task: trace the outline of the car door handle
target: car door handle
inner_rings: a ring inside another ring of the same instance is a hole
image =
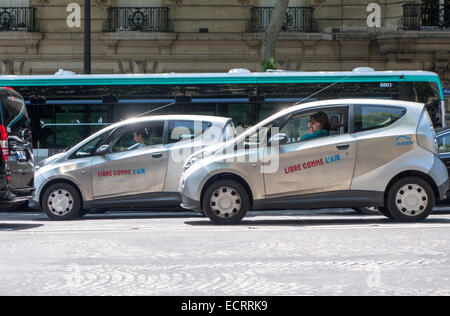
[[[351,147],[350,146],[349,144],[345,144],[341,145],[337,145],[337,149],[340,150],[347,150]]]
[[[154,153],[156,154],[152,154],[152,157],[156,159],[162,158],[163,154],[164,153]]]

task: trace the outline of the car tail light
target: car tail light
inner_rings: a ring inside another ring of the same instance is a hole
[[[10,90],[15,91],[13,88],[9,87],[1,87],[1,88]]]
[[[5,162],[8,162],[9,158],[9,152],[8,135],[6,127],[4,125],[0,125],[0,144],[2,155],[3,158]]]

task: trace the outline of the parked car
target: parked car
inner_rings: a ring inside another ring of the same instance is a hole
[[[0,174],[0,210],[9,211],[27,203],[25,202],[34,195],[34,166],[30,122],[24,101],[20,94],[15,91],[11,88],[0,88],[0,141],[1,151]]]
[[[183,200],[183,207],[204,212],[216,224],[236,224],[244,217],[249,209],[290,209],[378,207],[385,216],[399,221],[414,222],[426,219],[432,211],[436,200],[444,199],[448,189],[448,175],[445,166],[439,158],[435,134],[431,120],[423,104],[389,100],[331,100],[298,105],[278,113],[257,125],[221,148],[210,153],[186,169],[179,184]],[[322,130],[317,131],[317,116],[326,117],[322,121]],[[271,145],[267,150],[260,150],[267,145]],[[272,164],[279,168],[272,168]]]
[[[437,139],[439,150],[439,154],[441,159],[445,165],[448,171],[450,172],[450,128],[442,128],[437,130],[436,129],[437,135]],[[437,204],[440,206],[450,206],[450,191],[447,195],[447,199],[438,202]]]
[[[30,203],[32,207],[43,209],[52,220],[70,220],[84,215],[92,208],[107,208],[162,207],[179,206],[181,200],[178,191],[178,185],[185,161],[193,152],[211,144],[224,142],[237,136],[232,119],[219,117],[182,115],[184,116],[158,116],[127,120],[103,129],[66,152],[51,157],[38,164],[36,175],[36,196]]]

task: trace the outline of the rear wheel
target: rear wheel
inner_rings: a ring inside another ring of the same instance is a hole
[[[425,220],[432,212],[435,204],[435,197],[432,187],[425,181],[416,177],[408,177],[399,180],[389,190],[387,198],[387,209],[394,219],[398,221],[409,222],[417,222]]]
[[[58,183],[49,187],[45,192],[42,199],[42,205],[47,215],[50,219],[60,221],[71,220],[75,219],[81,215],[81,199],[80,195],[76,189],[72,185],[65,183]]]
[[[231,225],[239,223],[246,214],[249,208],[249,198],[246,189],[238,182],[231,180],[222,180],[214,183],[207,189],[204,195],[202,203],[204,213],[213,223],[221,225]]]

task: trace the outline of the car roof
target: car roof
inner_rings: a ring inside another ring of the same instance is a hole
[[[222,117],[218,116],[196,115],[159,115],[157,116],[147,116],[136,118],[131,118],[115,124],[111,127],[116,127],[129,124],[145,122],[158,121],[163,121],[167,120],[169,121],[180,120],[201,121],[206,122],[210,122],[214,124],[222,124],[224,125],[232,119],[230,118]]]
[[[317,101],[305,103],[298,104],[284,110],[282,115],[295,111],[323,106],[346,105],[354,105],[358,104],[369,105],[382,105],[389,106],[412,107],[417,107],[421,108],[425,105],[422,103],[411,102],[396,100],[391,100],[369,99],[330,99],[332,100]]]
[[[376,105],[393,106],[422,109],[425,105],[423,103],[419,103],[395,100],[366,99],[329,99],[331,100],[318,101],[299,104],[290,107],[277,113],[272,116],[267,118],[240,135],[236,140],[237,142],[242,138],[252,134],[262,126],[264,126],[272,121],[297,111],[310,109],[314,109],[318,107],[324,106],[355,105],[359,104],[366,105]]]

